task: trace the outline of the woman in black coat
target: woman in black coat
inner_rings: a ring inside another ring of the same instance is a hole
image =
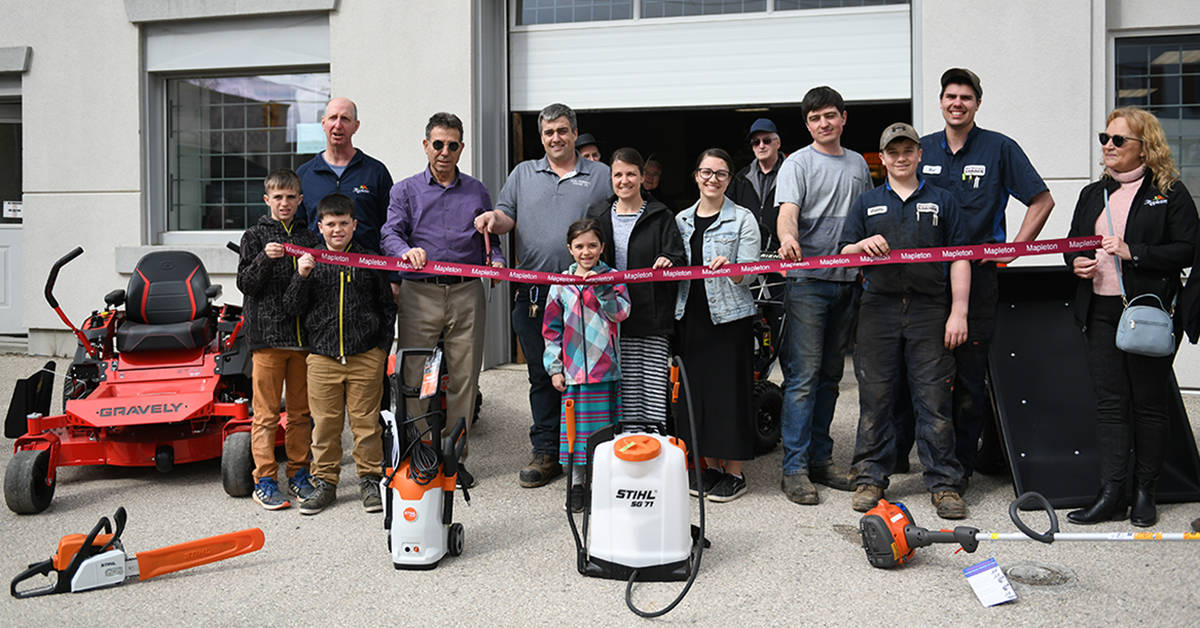
[[[1116,328],[1124,307],[1124,299],[1154,293],[1169,310],[1180,291],[1180,271],[1193,263],[1198,226],[1196,207],[1173,162],[1161,125],[1151,113],[1135,108],[1119,108],[1108,114],[1106,131],[1099,135],[1103,150],[1104,175],[1082,190],[1076,206],[1069,237],[1104,235],[1100,250],[1068,254],[1066,260],[1080,281],[1073,306],[1077,321],[1082,325],[1087,338],[1090,372],[1097,400],[1097,437],[1101,464],[1100,491],[1091,506],[1068,513],[1068,520],[1081,525],[1129,518],[1134,525],[1146,527],[1156,523],[1155,486],[1163,462],[1168,438],[1168,400],[1173,397],[1170,381],[1173,356],[1149,357],[1121,351],[1115,347]],[[1131,449],[1133,465],[1134,497],[1131,510],[1126,514]]]
[[[616,270],[651,268],[659,269],[686,263],[686,255],[673,213],[663,204],[651,198],[644,198],[642,190],[644,161],[634,148],[620,148],[612,154],[611,175],[614,194],[607,202],[596,204],[589,209],[588,216],[599,221],[604,237],[603,261]],[[622,416],[632,419],[667,421],[670,350],[669,338],[673,328],[677,282],[660,282],[628,283],[632,308],[629,318],[620,324],[619,352],[621,373]]]

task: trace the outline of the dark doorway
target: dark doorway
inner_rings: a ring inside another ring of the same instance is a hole
[[[646,159],[653,155],[664,167],[658,198],[679,211],[697,200],[696,189],[689,176],[697,154],[710,147],[720,147],[730,151],[739,169],[754,159],[744,135],[754,120],[760,117],[772,118],[779,130],[784,152],[790,153],[812,142],[797,104],[711,109],[671,109],[578,111],[580,131],[591,133],[599,140],[603,160],[607,163],[613,150],[626,146],[636,147]],[[878,152],[878,139],[885,125],[898,121],[911,122],[911,103],[906,101],[853,103],[847,105],[848,117],[842,144],[865,155],[870,163],[879,163],[871,154]],[[512,166],[525,159],[540,158],[544,153],[537,131],[537,112],[513,113]]]

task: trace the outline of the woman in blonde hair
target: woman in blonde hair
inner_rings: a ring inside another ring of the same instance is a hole
[[[1081,525],[1128,518],[1138,527],[1156,524],[1155,487],[1165,453],[1168,436],[1168,405],[1173,357],[1148,357],[1122,351],[1115,346],[1116,326],[1124,308],[1122,292],[1129,297],[1154,293],[1169,310],[1179,292],[1181,270],[1193,263],[1198,226],[1196,207],[1175,166],[1161,126],[1155,116],[1138,108],[1119,108],[1108,114],[1106,130],[1100,134],[1104,171],[1100,179],[1081,190],[1072,221],[1069,237],[1103,235],[1101,249],[1066,255],[1067,263],[1080,280],[1073,306],[1076,319],[1083,327],[1087,338],[1090,373],[1097,401],[1097,436],[1101,475],[1098,497],[1089,507],[1068,513],[1068,520]],[[1132,449],[1134,499],[1126,515]]]

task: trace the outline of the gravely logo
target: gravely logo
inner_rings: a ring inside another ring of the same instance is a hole
[[[988,255],[1011,255],[1016,253],[1016,248],[1013,246],[984,246],[984,253]]]
[[[98,416],[106,417],[113,416],[126,416],[156,414],[164,414],[173,413],[178,411],[185,405],[182,403],[159,403],[155,404],[141,404],[122,407],[115,407],[101,408],[97,413]]]
[[[925,260],[932,259],[932,253],[925,251],[921,251],[917,252],[901,252],[899,257],[903,260]]]
[[[629,500],[629,508],[648,508],[653,507],[656,497],[655,490],[643,490],[617,489],[614,499],[621,500]]]

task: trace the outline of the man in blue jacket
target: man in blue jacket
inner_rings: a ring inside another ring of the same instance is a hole
[[[394,182],[385,165],[352,145],[352,138],[360,125],[356,105],[348,98],[336,97],[328,102],[321,122],[326,138],[326,148],[296,170],[305,193],[301,215],[312,230],[317,231],[317,203],[329,194],[342,193],[353,200],[357,225],[353,239],[360,247],[374,251],[381,250],[380,233],[387,216],[389,192]]]

